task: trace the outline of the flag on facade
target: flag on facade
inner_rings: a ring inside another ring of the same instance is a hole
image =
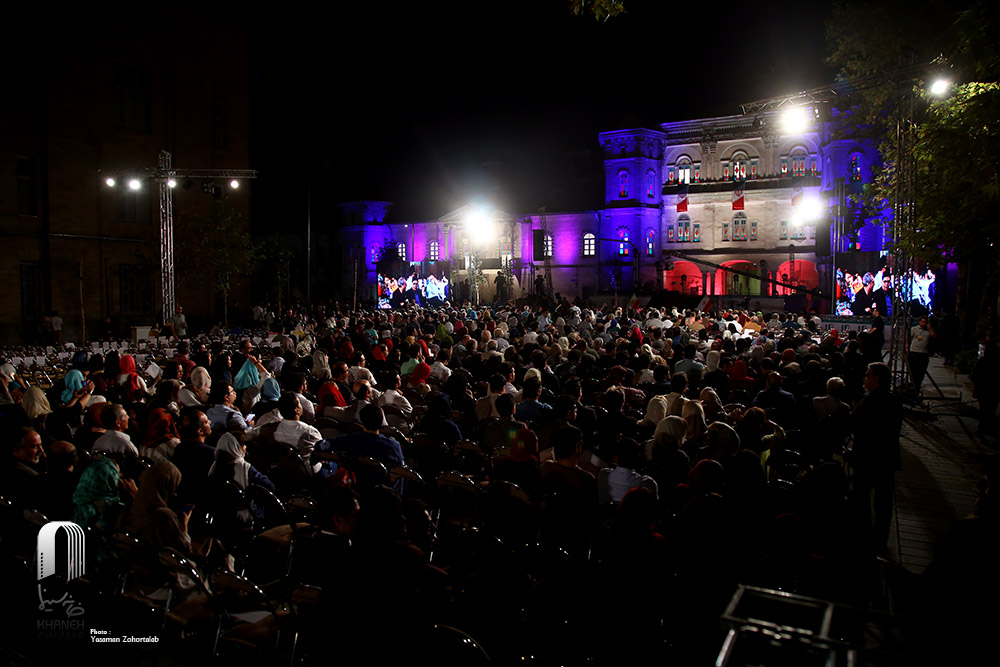
[[[677,193],[677,199],[676,212],[680,213],[688,211],[688,184],[685,183],[680,186]]]
[[[744,196],[745,181],[738,180],[735,185],[732,196],[732,210],[744,210],[744,206],[745,194]]]

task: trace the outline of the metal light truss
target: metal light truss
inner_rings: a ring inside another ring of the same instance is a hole
[[[167,183],[168,179],[187,178],[208,179],[212,178],[246,180],[254,179],[258,176],[256,170],[248,169],[174,169],[172,165],[172,155],[169,151],[163,150],[159,152],[158,167],[145,169],[146,175],[150,178],[159,180],[159,215],[160,239],[161,290],[163,321],[167,322],[174,313],[176,308],[175,268],[174,253],[174,220],[173,189]]]
[[[894,389],[905,393],[909,386],[908,352],[911,321],[909,307],[912,296],[913,240],[916,224],[914,205],[916,183],[914,146],[916,135],[914,120],[914,94],[911,86],[931,68],[947,66],[948,62],[942,55],[929,62],[922,63],[911,62],[891,70],[882,71],[827,86],[741,105],[744,115],[753,115],[769,109],[776,109],[810,103],[831,103],[849,94],[881,86],[894,85],[898,87],[901,103],[897,112],[895,169],[897,170],[894,188],[890,254],[891,270],[893,278],[893,303],[890,321],[889,361]],[[841,240],[843,219],[841,215],[834,215],[834,253]],[[843,197],[838,189],[835,196]],[[833,271],[835,277],[836,266],[834,262]]]
[[[914,94],[906,90],[902,105],[902,117],[896,120],[896,147],[892,234],[890,250],[891,270],[893,282],[889,364],[891,369],[894,390],[906,393],[910,385],[909,379],[908,354],[911,324],[909,305],[912,299],[913,283],[913,234],[916,230],[916,220],[914,206],[916,161],[914,151],[916,132],[913,120],[914,114]]]

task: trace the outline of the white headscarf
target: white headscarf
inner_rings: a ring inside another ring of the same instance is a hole
[[[233,481],[242,489],[246,489],[249,483],[249,474],[250,464],[245,461],[243,446],[232,433],[225,433],[216,444],[215,461],[209,471],[209,477],[216,477],[219,463],[234,463]]]

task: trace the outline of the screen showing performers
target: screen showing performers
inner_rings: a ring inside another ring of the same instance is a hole
[[[884,262],[884,257],[878,265],[869,269],[862,266],[838,266],[836,270],[836,315],[866,317],[871,316],[876,308],[883,317],[892,315],[893,291],[900,288],[909,293],[909,302],[912,315],[926,315],[933,309],[936,275],[929,266],[915,268],[900,276],[893,276]]]
[[[423,277],[413,270],[409,275],[393,276],[378,274],[378,307],[383,308],[390,308],[399,307],[407,303],[412,303],[425,307],[434,307],[442,305],[450,296],[450,285],[447,277],[443,275],[439,277],[431,273]]]

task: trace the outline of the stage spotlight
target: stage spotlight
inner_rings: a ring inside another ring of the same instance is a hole
[[[167,180],[166,185],[170,188],[172,189],[176,187],[177,183],[175,179],[171,178]]]
[[[132,178],[128,182],[128,187],[132,190],[139,190],[141,186],[139,179]]]
[[[800,134],[806,131],[810,125],[806,107],[790,108],[784,111],[781,116],[781,122],[786,134]]]
[[[469,238],[477,245],[485,245],[495,239],[494,220],[494,213],[492,209],[484,206],[476,206],[471,208],[464,222]]]
[[[236,189],[238,189],[240,184],[238,180],[234,179],[230,182],[230,184],[231,188]]]
[[[114,187],[116,184],[115,178],[110,177],[105,180],[106,185],[109,187]]]
[[[948,90],[950,86],[950,82],[945,79],[939,79],[934,82],[930,88],[931,95],[939,96],[944,95]]]

